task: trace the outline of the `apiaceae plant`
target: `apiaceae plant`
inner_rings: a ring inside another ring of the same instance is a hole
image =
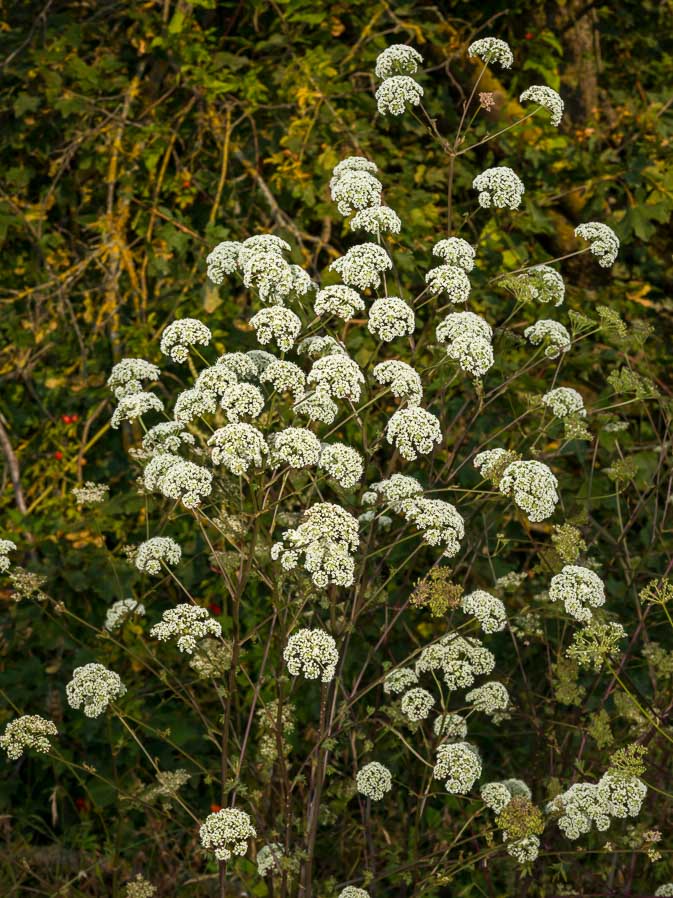
[[[251,894],[290,896],[440,895],[447,884],[478,875],[511,884],[564,854],[599,844],[600,835],[636,820],[648,795],[642,744],[628,744],[586,774],[581,765],[586,739],[577,739],[576,763],[543,778],[538,764],[516,768],[516,743],[528,729],[542,727],[526,662],[527,646],[542,632],[565,690],[619,685],[646,727],[671,742],[653,710],[640,705],[622,678],[621,652],[629,639],[584,536],[587,479],[595,439],[619,431],[618,409],[647,399],[649,387],[630,367],[588,384],[573,382],[573,359],[592,347],[605,321],[626,340],[626,324],[567,303],[564,258],[532,258],[516,270],[490,267],[489,232],[503,226],[515,242],[517,217],[534,205],[523,164],[516,170],[494,158],[458,197],[456,174],[502,132],[472,139],[473,123],[491,104],[475,98],[488,66],[512,67],[514,54],[503,40],[483,37],[467,50],[480,66],[455,135],[444,137],[423,106],[422,57],[412,46],[390,45],[376,62],[378,112],[402,128],[399,117],[416,116],[448,155],[446,227],[421,246],[404,247],[404,223],[386,202],[386,175],[365,155],[344,156],[328,185],[337,211],[348,223],[350,247],[320,273],[304,270],[291,243],[271,232],[217,244],[207,256],[207,278],[224,290],[243,288],[253,299],[249,328],[259,346],[218,346],[205,319],[177,318],[164,329],[159,346],[165,370],[144,359],[127,358],[115,365],[108,382],[116,401],[111,426],[130,429],[139,439],[130,454],[147,507],[147,539],[127,551],[140,585],[136,596],[123,595],[91,625],[101,637],[64,685],[68,706],[92,720],[107,717],[125,750],[139,754],[133,777],[114,779],[118,803],[139,819],[167,817],[187,841],[199,833],[191,865],[175,875],[191,881],[196,869],[225,896],[232,882]],[[9,721],[0,743],[11,762],[30,751],[53,757],[82,776],[105,779],[96,762],[67,751],[67,726],[28,712]],[[620,242],[608,222],[577,222],[575,255],[604,270],[617,261]],[[564,101],[547,85],[532,85],[522,93],[523,117],[506,128],[561,125]],[[205,553],[222,598],[218,613],[205,605],[186,574],[195,545]],[[68,626],[69,608],[24,583],[27,575],[12,567],[13,542],[0,543],[0,568],[13,579],[15,594],[53,605]],[[183,739],[152,723],[152,701],[177,708],[190,719],[192,737]],[[89,483],[75,495],[81,505],[107,501],[107,487]],[[114,667],[128,654],[143,679],[126,683]],[[128,884],[127,895],[153,894],[140,874]]]

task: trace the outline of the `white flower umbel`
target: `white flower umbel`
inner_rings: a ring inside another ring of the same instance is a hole
[[[303,628],[291,635],[284,650],[283,657],[290,673],[294,676],[301,675],[310,680],[319,679],[324,683],[330,682],[334,677],[338,660],[338,654],[335,641],[332,636],[323,630]]]
[[[281,306],[273,306],[261,310],[250,319],[250,324],[256,331],[257,340],[263,345],[274,341],[281,352],[288,352],[293,346],[295,341],[301,330],[301,319],[291,310]]]
[[[427,718],[435,704],[435,700],[431,693],[422,688],[413,688],[406,692],[403,696],[400,707],[402,712],[410,721],[415,722],[423,720]]]
[[[437,670],[442,674],[448,688],[452,691],[471,686],[474,682],[476,676],[487,675],[493,671],[495,664],[494,656],[478,639],[450,634],[423,649],[415,665],[417,675]]]
[[[191,654],[197,646],[198,641],[208,636],[221,637],[221,625],[212,618],[206,608],[185,603],[166,610],[162,616],[162,621],[154,625],[150,631],[150,635],[160,641],[176,640],[178,651]]]
[[[505,847],[508,854],[521,864],[531,863],[536,860],[539,854],[540,844],[540,838],[532,833],[531,835],[512,841],[507,841]]]
[[[422,531],[424,540],[431,545],[435,546],[444,545],[443,556],[454,557],[460,550],[460,541],[464,538],[465,532],[463,519],[454,506],[443,500],[421,497],[412,499],[404,505],[403,514],[407,521],[411,522]]]
[[[413,309],[399,297],[391,296],[385,298],[377,299],[372,305],[369,312],[368,329],[378,339],[384,342],[390,342],[396,338],[413,334],[415,327],[415,319]]]
[[[278,361],[272,353],[259,349],[255,349],[249,350],[244,354],[254,363],[257,377],[261,378],[261,376],[274,361]]]
[[[375,243],[364,243],[350,248],[345,255],[331,263],[329,269],[335,271],[339,274],[346,285],[362,290],[370,288],[377,289],[381,282],[381,275],[392,268],[392,263],[386,251]]]
[[[355,211],[380,205],[381,201],[382,184],[374,175],[364,170],[345,171],[339,178],[333,177],[331,184],[331,198],[337,205],[339,213],[344,216],[349,216]]]
[[[301,340],[297,347],[297,353],[300,355],[305,355],[314,360],[325,355],[338,354],[348,355],[343,344],[331,336],[311,336]]]
[[[478,197],[479,205],[484,208],[491,207],[517,209],[520,205],[525,189],[524,184],[512,169],[506,166],[501,166],[488,169],[475,177],[472,184],[473,188],[478,191]]]
[[[284,847],[279,843],[274,842],[264,845],[258,852],[256,858],[257,870],[260,877],[266,877],[275,873],[281,873],[281,860],[284,855]]]
[[[578,226],[575,230],[575,235],[590,242],[590,252],[597,257],[601,267],[609,267],[613,265],[617,257],[620,245],[618,237],[610,227],[602,223],[596,222],[587,222]]]
[[[338,407],[328,394],[321,391],[316,391],[306,395],[296,402],[294,409],[298,414],[306,417],[310,420],[326,424],[332,424],[338,412]]]
[[[610,815],[605,794],[601,794],[598,785],[586,783],[575,783],[565,792],[555,798],[547,807],[550,812],[561,813],[557,820],[557,825],[567,838],[575,840],[581,836],[589,833],[594,825],[600,832],[608,829],[610,825]]]
[[[642,805],[647,793],[647,786],[643,781],[634,776],[616,776],[606,772],[601,778],[598,784],[598,792],[604,802],[608,812],[611,816],[620,819],[637,816],[640,812]]]
[[[572,388],[560,387],[550,391],[543,395],[542,399],[542,403],[548,407],[557,418],[564,418],[573,415],[577,415],[582,417],[586,417],[586,411],[583,399],[580,393]]]
[[[261,255],[272,254],[282,258],[284,253],[291,250],[290,245],[284,240],[272,234],[258,234],[246,239],[241,245],[239,252],[239,265],[242,269],[247,265],[255,258]]]
[[[275,466],[284,465],[297,469],[317,465],[320,459],[321,451],[321,443],[317,436],[310,430],[300,427],[291,427],[269,436],[269,443],[271,463]]]
[[[673,898],[673,882],[668,882],[670,883],[665,883],[659,886],[654,892],[655,898]]]
[[[505,686],[499,682],[493,681],[485,683],[480,686],[473,689],[466,694],[465,698],[467,702],[471,703],[475,710],[490,715],[496,712],[506,710],[509,704],[509,695]]]
[[[371,898],[370,893],[363,889],[353,886],[347,886],[338,894],[337,898]]]
[[[138,570],[157,575],[162,572],[162,564],[174,566],[180,563],[181,557],[181,548],[174,540],[168,537],[153,537],[139,545],[135,559],[135,563]]]
[[[144,480],[146,487],[151,490],[157,490],[167,497],[181,502],[188,509],[195,508],[201,504],[202,499],[210,495],[212,490],[212,473],[206,468],[168,453],[155,456],[149,463],[145,469]]]
[[[376,236],[387,233],[396,234],[400,233],[401,229],[401,222],[399,217],[395,211],[388,207],[383,205],[377,207],[367,208],[360,211],[351,219],[350,224],[351,230],[356,231],[361,230]]]
[[[49,752],[51,747],[49,737],[58,735],[57,727],[53,722],[38,715],[24,715],[7,723],[4,733],[0,738],[0,749],[5,750],[10,760],[18,760],[23,754],[25,750],[30,749],[43,754]]]
[[[420,455],[428,454],[442,439],[440,424],[436,416],[419,406],[399,409],[390,417],[385,430],[387,442],[395,446],[401,456],[407,460],[413,461]]]
[[[207,277],[214,283],[219,285],[223,283],[226,276],[234,273],[238,270],[239,264],[239,257],[242,244],[237,241],[223,241],[214,247],[206,258],[207,270]]]
[[[196,345],[208,346],[213,336],[208,327],[198,320],[190,318],[177,319],[167,326],[163,332],[160,343],[160,349],[163,354],[168,355],[175,363],[183,363],[187,361],[190,347]]]
[[[447,265],[461,267],[465,272],[469,272],[474,268],[475,250],[468,242],[461,238],[451,237],[438,241],[434,246],[432,251],[433,255],[442,259]]]
[[[461,597],[461,608],[464,613],[471,615],[478,621],[484,633],[490,634],[503,630],[506,625],[506,614],[505,607],[501,600],[483,590],[479,589]]]
[[[373,801],[380,801],[392,787],[392,777],[388,768],[378,762],[371,762],[359,769],[356,775],[356,786],[359,793],[366,796]]]
[[[361,387],[365,379],[357,363],[347,355],[341,354],[335,354],[322,357],[313,363],[307,379],[309,384],[315,386],[318,391],[331,397],[350,400],[356,402],[360,399]]]
[[[543,304],[552,304],[557,307],[563,304],[565,296],[565,285],[561,274],[553,268],[547,265],[537,265],[522,273],[517,276],[518,285],[522,288],[522,297]]]
[[[211,456],[214,465],[223,465],[230,473],[237,475],[244,475],[252,468],[263,468],[269,454],[269,449],[262,433],[252,425],[240,422],[227,425],[215,431],[208,441],[208,445],[213,447]]]
[[[469,279],[464,269],[456,265],[444,264],[430,270],[426,275],[425,280],[431,292],[435,294],[445,293],[451,303],[460,304],[467,302],[469,298],[471,287]]]
[[[87,481],[80,486],[74,487],[71,491],[78,504],[85,505],[94,505],[102,503],[108,498],[110,489],[109,485],[91,481]]]
[[[489,36],[477,40],[469,46],[467,52],[469,57],[476,56],[485,63],[496,63],[504,68],[510,68],[513,62],[513,54],[508,44],[503,40]]]
[[[116,601],[107,611],[104,626],[108,632],[116,632],[123,625],[125,621],[131,617],[141,617],[145,615],[145,606],[131,597]]]
[[[343,586],[352,586],[354,574],[354,561],[352,555],[359,546],[359,524],[356,518],[344,509],[332,503],[322,502],[314,505],[306,511],[302,522],[297,528],[284,531],[283,540],[272,547],[271,553],[273,560],[279,560],[286,571],[296,567],[300,555],[304,554],[304,565],[316,586],[323,588],[332,583]]]
[[[524,90],[518,101],[522,104],[528,102],[534,103],[548,110],[551,114],[551,123],[558,128],[562,119],[564,108],[564,103],[561,97],[556,91],[545,85],[534,85]]]
[[[553,514],[559,499],[557,490],[558,486],[557,478],[545,464],[534,460],[514,461],[506,467],[500,480],[499,487],[501,493],[512,498],[516,505],[525,512],[530,521],[537,522],[547,519]]]
[[[142,391],[129,394],[121,397],[111,419],[111,426],[116,430],[123,421],[133,421],[152,411],[162,412],[164,408],[163,402],[156,395]]]
[[[419,105],[424,92],[422,87],[412,78],[406,75],[397,75],[385,79],[376,90],[375,96],[379,113],[383,115],[402,115],[408,107]]]
[[[157,366],[143,359],[137,358],[125,358],[113,366],[111,373],[106,383],[117,399],[121,399],[123,396],[142,391],[144,381],[155,381],[159,379],[161,372]]]
[[[476,748],[468,742],[459,742],[450,744],[443,744],[438,747],[435,766],[433,772],[434,779],[443,780],[446,790],[451,794],[467,794],[481,775],[482,769],[481,760]]]
[[[353,318],[356,312],[362,312],[365,308],[365,303],[357,292],[350,287],[343,285],[331,285],[321,290],[317,293],[314,305],[315,316],[328,315],[333,315],[346,320]]]
[[[184,391],[177,397],[173,412],[174,420],[180,424],[185,424],[190,422],[196,418],[201,417],[207,414],[214,414],[217,408],[217,397],[215,393],[195,387]]]
[[[71,680],[66,686],[66,695],[68,703],[74,709],[83,708],[84,713],[87,717],[94,718],[99,716],[107,709],[108,705],[124,695],[127,690],[116,673],[97,663],[89,663],[75,669]]]
[[[292,292],[295,284],[295,274],[291,265],[277,252],[263,252],[252,256],[243,267],[243,281],[245,288],[255,288],[262,302],[269,305],[282,305]]]
[[[417,70],[423,59],[420,53],[413,48],[403,44],[393,44],[382,51],[376,59],[375,72],[377,78],[384,79],[399,75],[413,75]]]
[[[227,369],[235,375],[236,380],[255,381],[258,375],[258,369],[253,358],[248,353],[238,352],[229,352],[219,357],[216,362],[216,366],[221,366]]]
[[[560,322],[549,319],[542,319],[525,329],[524,336],[534,346],[545,345],[545,355],[552,359],[559,357],[560,353],[569,351],[571,344],[570,336],[566,328]]]
[[[475,455],[473,462],[474,466],[485,479],[492,479],[496,474],[499,467],[503,469],[508,465],[504,462],[510,462],[516,460],[516,456],[503,448],[493,448],[495,449],[485,450]]]
[[[420,483],[414,478],[407,475],[396,473],[388,479],[370,484],[368,492],[364,494],[362,498],[363,504],[371,504],[376,502],[381,496],[385,502],[395,512],[402,513],[409,499],[422,495],[423,489]]]
[[[278,393],[290,392],[295,402],[305,394],[306,376],[300,367],[292,362],[276,359],[272,359],[261,373],[259,378],[261,383],[270,383]]]
[[[421,402],[423,396],[422,381],[417,371],[407,363],[399,360],[389,360],[377,364],[372,371],[372,375],[379,384],[388,386],[395,397],[406,402],[413,407]]]
[[[155,425],[147,431],[142,440],[142,451],[149,455],[164,451],[177,453],[185,445],[195,445],[195,437],[184,429],[181,423],[177,421],[166,421]]]
[[[225,412],[227,419],[232,423],[237,423],[242,417],[257,418],[264,409],[264,397],[260,390],[252,384],[246,383],[239,383],[225,389],[219,402]]]
[[[194,389],[201,392],[212,393],[220,397],[226,389],[238,382],[237,375],[229,368],[224,365],[216,364],[202,370],[199,374],[194,384]]]
[[[383,685],[383,690],[386,695],[398,695],[403,693],[410,687],[418,683],[418,676],[412,668],[399,668],[389,672],[386,676]]]
[[[492,347],[489,341],[481,338],[465,335],[455,339],[446,346],[446,354],[453,361],[466,373],[477,379],[483,377],[494,364],[494,356]]]
[[[378,171],[377,165],[372,161],[363,156],[352,156],[346,158],[341,161],[333,168],[332,177],[329,185],[331,191],[341,177],[348,173],[356,171],[364,171],[374,173]]]
[[[552,577],[549,589],[549,599],[553,602],[563,602],[566,612],[579,621],[586,623],[592,619],[592,608],[601,607],[605,602],[605,588],[602,580],[593,570],[577,565],[565,565],[559,574]]]
[[[486,805],[498,815],[508,805],[512,798],[512,795],[506,784],[502,782],[491,782],[483,785],[480,790],[480,796]]]
[[[236,808],[225,808],[209,815],[199,829],[201,844],[205,849],[212,851],[215,857],[221,861],[229,861],[233,855],[243,856],[248,848],[248,840],[256,837],[256,832],[247,813]]]
[[[449,712],[445,712],[436,717],[433,726],[433,731],[436,736],[450,741],[463,740],[467,734],[467,723],[461,715]]]
[[[469,311],[449,313],[436,328],[436,338],[439,343],[450,343],[463,337],[483,340],[487,342],[491,341],[493,334],[492,328],[485,319]]]
[[[361,479],[364,472],[364,460],[358,451],[346,445],[336,443],[323,445],[320,456],[319,468],[323,470],[344,489],[352,489]]]

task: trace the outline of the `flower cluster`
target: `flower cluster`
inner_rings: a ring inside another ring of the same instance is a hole
[[[16,760],[20,758],[26,749],[32,749],[39,753],[48,753],[51,747],[48,737],[59,735],[56,726],[53,722],[38,715],[25,715],[9,722],[6,727],[4,733],[0,739],[0,748],[4,750],[10,760]]]
[[[292,468],[297,469],[317,465],[321,455],[321,445],[319,440],[313,432],[304,427],[290,427],[269,436],[270,461],[273,466],[286,465]]]
[[[105,501],[109,494],[109,485],[105,484],[97,483],[93,481],[86,481],[82,486],[74,487],[71,491],[78,504],[87,505],[92,505],[99,504]]]
[[[467,722],[460,714],[445,712],[436,717],[433,724],[433,731],[435,736],[449,740],[449,741],[462,740],[467,736]]]
[[[449,313],[436,328],[436,337],[439,343],[446,344],[447,356],[458,364],[462,370],[476,378],[481,377],[493,366],[494,358],[491,343],[493,332],[489,324],[481,317],[469,311]]]
[[[206,325],[196,319],[187,318],[175,320],[167,326],[163,332],[160,343],[160,348],[162,353],[169,356],[176,363],[185,363],[189,356],[189,347],[196,345],[208,346],[212,338],[212,334]]]
[[[564,325],[557,321],[549,319],[541,319],[525,329],[524,336],[534,346],[545,345],[545,355],[552,359],[556,358],[563,352],[567,352],[571,345],[570,335]]]
[[[488,36],[490,37],[481,38],[472,43],[468,48],[467,52],[469,57],[476,56],[485,63],[495,62],[504,68],[510,68],[513,62],[513,54],[508,44],[503,40]]]
[[[495,665],[495,659],[492,653],[477,639],[470,637],[463,637],[453,634],[449,634],[423,649],[415,665],[415,670],[418,675],[435,670],[441,672],[450,691],[472,686],[476,676],[491,674]]]
[[[415,319],[413,309],[399,297],[391,296],[385,298],[377,299],[372,305],[369,312],[368,329],[378,339],[384,342],[390,342],[396,338],[413,334],[415,327]]]
[[[143,391],[143,381],[155,381],[159,379],[161,372],[157,366],[141,358],[125,358],[113,366],[111,373],[106,383],[118,400],[127,395]]]
[[[374,801],[378,801],[382,799],[386,793],[390,791],[392,787],[392,777],[388,768],[378,762],[372,762],[359,769],[356,775],[356,786],[359,793],[364,795]]]
[[[93,718],[100,716],[106,709],[108,705],[124,695],[127,691],[119,676],[114,672],[97,663],[89,663],[75,669],[71,680],[66,687],[66,695],[69,705],[76,710],[83,706],[85,716]]]
[[[445,293],[451,303],[460,304],[467,302],[469,298],[471,287],[469,279],[464,269],[456,265],[444,264],[430,270],[426,275],[425,280],[431,292],[435,294]]]
[[[413,48],[406,45],[397,44],[388,47],[380,53],[376,60],[375,73],[377,78],[384,79],[399,75],[412,75],[416,73],[419,65],[424,61],[421,54]]]
[[[155,455],[146,466],[144,473],[144,486],[150,491],[158,490],[164,496],[181,502],[186,508],[191,509],[200,505],[203,498],[210,495],[212,488],[212,473],[206,468],[167,452]]]
[[[121,397],[111,419],[111,425],[115,430],[125,421],[133,421],[152,411],[162,412],[164,408],[163,402],[156,395],[141,391]]]
[[[335,640],[325,630],[304,628],[291,635],[283,652],[283,657],[292,676],[302,675],[307,679],[319,679],[324,683],[330,682],[335,675],[338,656]]]
[[[180,652],[191,654],[197,646],[197,642],[209,635],[217,637],[221,636],[221,627],[219,623],[211,618],[207,609],[199,606],[184,603],[164,611],[161,622],[154,625],[149,632],[151,636],[161,641],[177,639],[177,647]]]
[[[180,563],[182,555],[180,546],[172,539],[168,537],[153,537],[139,545],[135,558],[135,563],[138,570],[157,575],[161,573],[162,564],[174,566]]]
[[[533,85],[523,91],[519,99],[520,103],[530,102],[535,103],[551,112],[551,123],[555,126],[559,127],[563,115],[564,107],[564,102],[557,92],[545,85]]]
[[[494,681],[483,684],[467,693],[465,697],[467,701],[471,703],[475,710],[491,715],[497,712],[506,710],[509,704],[509,695],[505,686],[498,682]]]
[[[309,384],[314,385],[319,394],[357,402],[360,398],[361,386],[364,382],[364,377],[357,363],[346,354],[333,354],[318,359],[313,363],[307,379]]]
[[[620,245],[618,237],[610,227],[602,223],[596,222],[587,222],[578,226],[575,230],[575,235],[590,242],[590,252],[597,257],[601,267],[610,267],[616,260]]]
[[[422,381],[417,371],[407,363],[399,360],[387,360],[376,365],[371,373],[379,384],[388,386],[395,397],[406,402],[410,405],[417,405],[421,402],[423,395]]]
[[[346,254],[330,264],[329,269],[335,271],[339,274],[346,285],[362,290],[378,288],[381,282],[381,277],[384,272],[392,268],[392,262],[386,251],[375,243],[365,243],[351,247]]]
[[[263,878],[280,870],[280,862],[284,854],[284,847],[279,843],[274,842],[265,845],[258,851],[256,859],[258,874]]]
[[[345,285],[331,285],[319,291],[316,295],[314,306],[314,311],[317,316],[329,314],[348,320],[352,318],[356,312],[362,312],[365,308],[364,302],[357,291]]]
[[[554,512],[559,499],[557,490],[558,486],[557,478],[545,464],[534,460],[514,461],[503,470],[499,485],[500,492],[506,496],[510,496],[518,507],[525,512],[531,522],[538,522],[544,520],[551,516]]]
[[[402,712],[410,721],[415,722],[426,719],[435,703],[435,699],[430,692],[423,688],[418,687],[411,689],[405,693],[401,701],[400,707]]]
[[[280,351],[287,352],[292,348],[301,330],[301,320],[294,312],[282,306],[273,306],[259,310],[250,320],[250,325],[255,329],[258,342],[264,345],[274,341]]]
[[[479,589],[461,597],[461,608],[464,613],[472,615],[479,623],[484,633],[494,633],[502,630],[506,625],[506,614],[505,607],[501,600],[483,590]]]
[[[556,417],[563,418],[573,415],[586,416],[586,412],[583,399],[580,393],[576,389],[565,387],[559,387],[547,392],[542,398],[542,403],[549,408]]]
[[[386,695],[392,694],[397,695],[401,694],[410,687],[418,683],[418,677],[414,670],[410,668],[398,668],[388,673],[384,681],[383,690]]]
[[[364,462],[362,457],[354,448],[341,444],[331,444],[322,446],[319,461],[319,467],[323,470],[344,489],[351,489],[360,481],[364,472]]]
[[[354,210],[362,210],[367,208],[380,206],[381,201],[382,183],[373,175],[367,171],[359,169],[357,170],[346,170],[340,175],[334,174],[331,183],[331,198],[337,205],[339,213],[344,216],[350,216]]]
[[[386,233],[398,234],[401,229],[401,222],[399,217],[396,212],[387,206],[382,205],[380,206],[361,210],[351,219],[350,224],[351,229],[355,231],[361,230],[376,236]]]
[[[464,539],[465,531],[463,519],[454,506],[442,500],[421,497],[412,499],[404,505],[403,514],[407,520],[423,531],[424,540],[433,546],[444,545],[443,556],[454,557],[460,550],[460,540]]]
[[[262,433],[255,427],[246,423],[240,422],[227,425],[215,431],[209,439],[207,444],[213,447],[211,455],[213,464],[224,466],[230,473],[241,476],[247,473],[250,468],[262,468],[269,455],[269,448]]]
[[[420,455],[428,454],[442,439],[442,435],[439,421],[435,415],[418,406],[399,409],[391,416],[386,426],[385,433],[388,443],[395,445],[401,456],[407,460],[413,461]]]
[[[447,265],[459,267],[466,272],[470,272],[474,268],[475,250],[468,242],[461,238],[454,237],[450,237],[438,241],[434,246],[432,251],[434,255],[444,260]]]
[[[585,567],[574,565],[565,565],[560,573],[554,576],[551,581],[549,591],[549,599],[553,602],[563,602],[566,612],[576,619],[582,622],[588,622],[592,617],[591,609],[602,606],[605,602],[605,589],[602,581],[595,572]]]
[[[131,597],[116,601],[107,611],[104,625],[104,629],[110,632],[114,632],[118,630],[129,617],[134,616],[141,617],[145,615],[145,606]]]
[[[0,539],[0,573],[4,573],[8,571],[10,567],[9,553],[16,550],[16,545],[13,541],[5,539]]]
[[[199,832],[201,843],[204,848],[212,851],[217,859],[221,861],[229,861],[233,855],[243,856],[246,852],[248,847],[248,840],[256,837],[256,832],[247,813],[236,808],[225,808],[209,815],[201,826]]]
[[[424,92],[422,87],[411,76],[397,75],[385,79],[376,91],[375,96],[379,113],[383,115],[402,115],[408,107],[419,105]]]
[[[504,208],[517,209],[520,205],[525,189],[524,184],[512,169],[506,166],[501,166],[486,170],[475,177],[472,184],[473,188],[478,191],[478,203],[483,208]]]
[[[465,742],[441,744],[437,750],[437,757],[433,772],[434,779],[444,780],[445,789],[451,794],[467,794],[481,774],[482,770],[481,760],[476,749],[472,744]]]
[[[305,512],[303,521],[297,528],[284,531],[283,540],[272,547],[272,558],[280,561],[284,569],[291,570],[298,564],[300,554],[304,554],[304,564],[316,587],[323,588],[332,583],[343,586],[351,586],[354,575],[354,561],[352,556],[359,544],[359,525],[356,518],[339,506],[332,503],[316,503]]]
[[[562,305],[565,298],[565,284],[560,273],[550,266],[542,264],[532,267],[516,276],[513,286],[517,296],[526,301],[534,301],[544,304]]]

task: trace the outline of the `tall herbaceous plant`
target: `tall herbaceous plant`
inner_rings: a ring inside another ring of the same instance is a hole
[[[536,779],[539,758],[516,770],[531,718],[525,632],[515,595],[525,581],[535,580],[538,622],[546,620],[553,659],[590,675],[620,671],[620,648],[629,637],[610,605],[610,596],[582,538],[577,458],[592,454],[592,425],[618,430],[617,403],[596,399],[597,390],[569,382],[568,361],[591,346],[597,329],[581,311],[566,312],[563,259],[536,259],[515,271],[491,267],[480,247],[500,221],[515,240],[517,213],[529,199],[523,163],[514,170],[502,159],[473,177],[471,194],[456,197],[457,175],[490,140],[535,118],[545,130],[561,124],[564,101],[549,86],[532,85],[519,97],[525,111],[519,121],[472,141],[473,122],[494,104],[478,87],[488,65],[509,69],[514,57],[507,43],[489,36],[468,47],[479,71],[455,135],[444,137],[423,107],[422,56],[410,46],[391,45],[376,60],[377,112],[404,127],[404,117],[416,116],[447,153],[446,225],[422,246],[403,248],[404,223],[386,202],[386,174],[362,154],[338,162],[329,185],[336,211],[349,223],[351,246],[324,269],[319,283],[297,263],[297,250],[274,233],[216,245],[207,257],[207,277],[224,291],[246,289],[255,307],[239,346],[217,347],[206,321],[175,319],[160,336],[165,371],[145,359],[125,358],[110,373],[115,429],[132,421],[140,442],[129,453],[147,499],[147,539],[126,551],[138,573],[136,596],[123,595],[91,623],[90,661],[71,671],[64,691],[73,713],[108,719],[116,738],[135,759],[133,774],[116,780],[118,812],[152,817],[196,840],[188,865],[175,870],[177,882],[201,870],[203,883],[243,884],[247,893],[355,898],[388,894],[431,895],[466,872],[488,869],[497,880],[582,849],[624,819],[637,817],[646,796],[642,746],[626,745],[595,775],[583,776],[581,766],[557,771],[553,793]],[[28,751],[50,755],[86,779],[104,778],[93,760],[68,751],[68,731],[39,715],[25,714],[9,722],[0,743],[11,761]],[[612,266],[620,244],[609,224],[584,220],[576,226],[577,250],[589,265]],[[221,598],[218,608],[202,599],[188,574],[195,553],[205,553]],[[168,702],[189,722],[190,739],[152,723]],[[106,501],[107,488],[91,482],[75,492],[82,505]],[[537,544],[540,564],[516,569],[517,545]],[[152,894],[151,870],[128,884],[128,895]],[[69,609],[25,583],[23,593],[53,604],[68,625]],[[499,315],[479,315],[480,291],[497,297]],[[537,384],[524,403],[513,387],[526,376]],[[4,540],[0,566],[11,573],[12,542]],[[497,577],[493,559],[500,554],[512,565]],[[143,675],[125,684],[114,665]]]

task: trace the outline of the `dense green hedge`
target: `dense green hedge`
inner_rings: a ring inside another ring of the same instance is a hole
[[[567,116],[559,132],[534,122],[503,136],[456,170],[456,221],[463,217],[490,268],[517,269],[530,261],[572,252],[577,221],[608,220],[623,241],[621,258],[609,274],[573,258],[567,263],[568,307],[603,326],[594,348],[568,364],[575,382],[607,399],[602,381],[609,370],[633,369],[652,381],[651,400],[628,407],[629,432],[596,438],[592,501],[581,495],[567,512],[604,566],[612,604],[631,635],[624,677],[669,733],[671,670],[643,661],[643,644],[661,642],[670,665],[673,638],[662,610],[637,598],[649,580],[670,573],[670,368],[673,186],[670,3],[410,3],[208,2],[57,2],[6,4],[1,33],[5,116],[0,141],[0,235],[3,267],[0,420],[4,463],[2,536],[16,541],[22,565],[47,577],[46,589],[82,619],[82,628],[65,632],[58,617],[38,603],[14,603],[9,587],[1,593],[0,644],[2,719],[19,710],[67,720],[68,755],[100,766],[115,780],[117,753],[136,774],[143,762],[110,723],[87,721],[64,706],[63,685],[75,665],[92,659],[86,621],[99,623],[109,602],[138,584],[120,549],[145,537],[146,503],[134,493],[126,451],[133,434],[109,430],[113,405],[105,382],[112,364],[127,355],[159,361],[158,334],[177,314],[206,320],[220,352],[255,347],[248,294],[232,286],[215,287],[205,279],[205,255],[215,243],[270,230],[288,240],[296,260],[317,278],[349,244],[326,187],[332,167],[343,157],[361,153],[376,161],[385,179],[387,202],[400,214],[405,230],[394,243],[401,274],[421,280],[412,250],[429,249],[446,229],[446,159],[420,119],[383,120],[375,114],[373,67],[377,54],[391,42],[413,43],[424,55],[426,108],[444,134],[456,129],[461,101],[476,72],[463,51],[473,37],[492,32],[510,41],[519,58],[511,73],[488,72],[483,86],[497,97],[492,121],[504,125],[517,117],[519,93],[532,82],[548,83],[567,98]],[[580,698],[574,671],[560,670],[532,633],[526,665],[537,700],[504,729],[517,757],[509,758],[495,739],[489,752],[552,789],[556,771],[567,771],[582,744],[580,774],[610,750],[637,738],[651,746],[649,780],[655,787],[635,831],[609,835],[615,854],[546,857],[541,875],[485,871],[433,887],[435,895],[560,895],[564,881],[580,895],[646,895],[670,877],[671,781],[666,742],[626,707],[598,702],[609,681],[586,682]],[[65,883],[74,896],[115,894],[139,858],[166,894],[210,894],[211,881],[200,882],[195,840],[170,820],[146,826],[138,812],[119,812],[114,792],[53,764],[26,758],[0,775],[3,895],[52,894]],[[467,199],[474,174],[501,161],[526,174],[527,201],[513,224],[497,217],[477,231]],[[190,562],[183,579],[207,604],[221,605],[208,553],[184,520],[181,543]],[[199,751],[188,721],[168,702],[157,709],[150,723],[188,751]],[[69,492],[82,479],[109,482],[113,497],[100,509],[83,514]],[[518,549],[512,521],[504,523],[498,575],[517,554],[532,569],[537,539]],[[473,308],[495,318],[504,295],[475,275]],[[390,598],[402,601],[432,561],[422,558]],[[652,829],[662,830],[661,859],[652,865],[641,850]],[[328,844],[321,845],[325,895],[338,875]],[[199,779],[190,785],[203,807],[220,800],[212,784]],[[584,444],[570,450],[568,481],[585,474]],[[391,818],[389,862],[404,867],[405,851]],[[420,610],[409,624],[420,637],[431,633],[437,622]],[[446,417],[464,425],[458,397],[447,400]],[[531,376],[516,387],[519,404],[539,386]],[[175,892],[173,862],[194,881]],[[632,328],[627,335],[600,308],[619,314]],[[415,894],[405,877],[385,894]],[[248,626],[258,623],[263,611],[251,601]],[[120,660],[111,646],[102,647],[111,666]],[[308,726],[316,708],[305,708],[299,716]],[[512,371],[523,357],[513,343]],[[345,808],[335,790],[333,814]],[[508,655],[513,677],[521,659]]]

